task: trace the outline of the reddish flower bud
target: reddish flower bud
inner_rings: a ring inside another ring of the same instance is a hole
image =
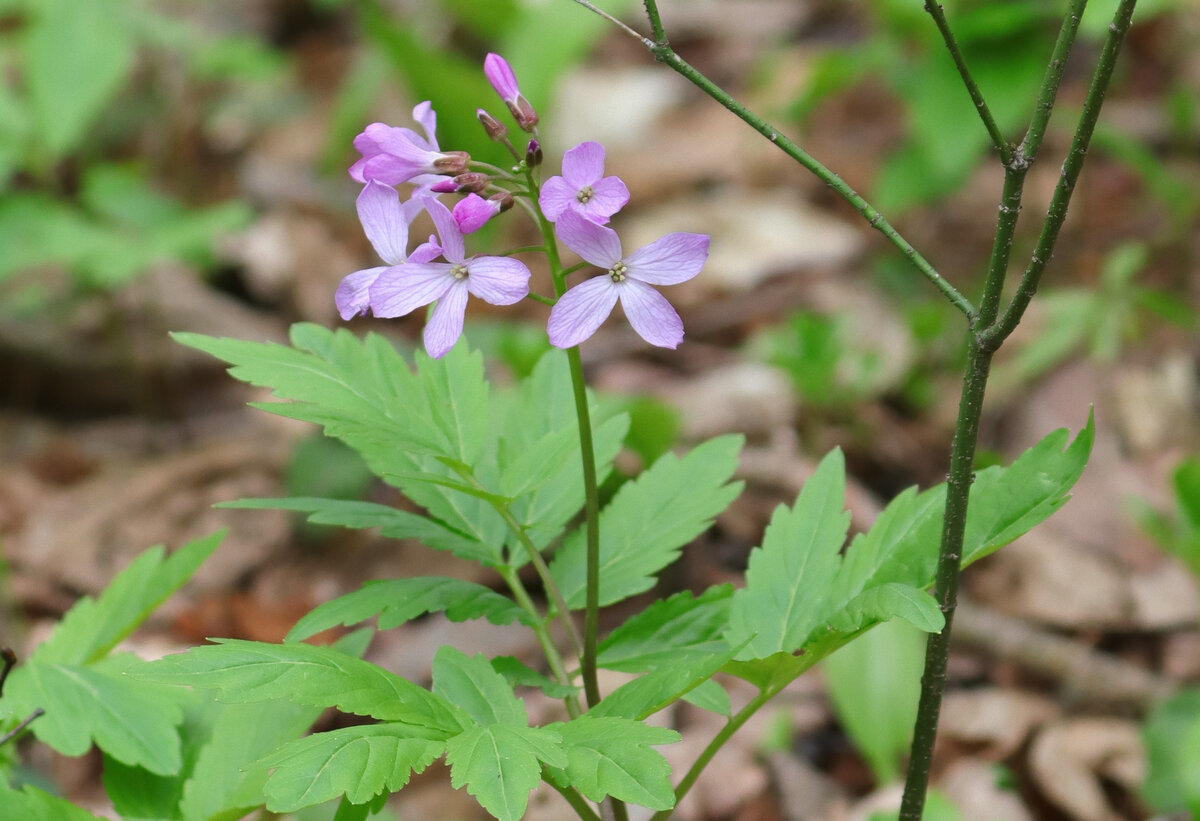
[[[525,163],[527,167],[532,168],[536,167],[541,164],[543,157],[543,153],[538,140],[534,139],[529,141],[525,154]]]
[[[507,137],[507,127],[483,109],[479,108],[476,112],[477,118],[482,125],[489,138],[495,142],[503,142]]]

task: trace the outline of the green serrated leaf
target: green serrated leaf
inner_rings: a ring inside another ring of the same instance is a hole
[[[0,808],[5,818],[18,819],[22,821],[104,821],[100,818],[76,806],[67,800],[55,797],[30,785],[26,785],[22,791],[11,790],[4,781],[0,781]]]
[[[368,582],[360,589],[320,605],[300,619],[287,636],[286,641],[300,641],[333,626],[356,624],[378,615],[378,629],[383,630],[391,629],[425,613],[444,611],[449,620],[459,622],[483,618],[496,625],[510,624],[515,621],[531,627],[535,619],[510,599],[480,584],[446,577],[418,577]]]
[[[589,714],[565,723],[549,725],[561,735],[567,758],[567,767],[552,772],[552,778],[561,786],[573,786],[586,797],[597,802],[609,797],[656,810],[668,810],[675,804],[670,765],[652,746],[676,743],[680,737],[676,731],[618,717],[595,717]]]
[[[683,662],[659,667],[618,688],[589,710],[588,715],[595,717],[611,716],[642,720],[668,706],[709,679],[738,653],[739,647],[702,656],[696,656]]]
[[[216,507],[242,509],[279,509],[306,512],[310,523],[355,528],[380,528],[381,535],[397,539],[415,539],[431,548],[448,551],[462,558],[491,565],[499,565],[503,559],[495,546],[484,544],[476,538],[427,517],[379,504],[366,501],[294,497],[279,499],[244,499],[220,504]]]
[[[97,599],[83,597],[67,613],[49,638],[30,655],[29,663],[86,664],[102,657],[131,633],[167,598],[188,580],[203,561],[213,552],[224,536],[224,530],[189,543],[164,560],[164,548],[157,547],[146,550],[117,575]]]
[[[287,744],[262,760],[261,765],[272,770],[265,783],[268,810],[275,812],[291,812],[345,795],[350,802],[361,805],[385,790],[395,792],[407,784],[413,772],[420,773],[446,750],[445,737],[408,724],[385,723],[376,725],[356,726],[313,735]]]
[[[579,687],[562,684],[532,669],[519,660],[511,656],[501,656],[491,659],[491,664],[494,670],[501,675],[513,686],[524,686],[535,687],[551,698],[559,699],[568,698],[576,695],[581,691]]]
[[[680,459],[668,453],[633,481],[624,484],[600,516],[600,605],[608,605],[651,588],[655,574],[678,557],[680,548],[702,533],[741,490],[741,482],[728,482],[737,466],[737,458],[743,439],[739,436],[723,436],[702,444]],[[570,536],[551,564],[551,572],[570,607],[582,607],[585,599],[586,551],[584,532],[578,531]]]
[[[5,705],[18,713],[27,713],[38,707],[46,711],[31,727],[32,732],[42,741],[65,755],[82,756],[94,743],[110,756],[130,766],[141,767],[153,773],[167,775],[177,771],[182,764],[179,738],[175,728],[183,719],[177,696],[122,675],[122,672],[137,672],[129,665],[142,663],[131,656],[109,658],[104,665],[83,666],[32,662],[16,669],[5,683]]]
[[[517,821],[524,816],[530,792],[540,783],[541,761],[552,767],[565,767],[568,762],[559,734],[550,728],[517,727],[505,724],[493,724],[486,727],[476,725],[446,742],[446,759],[451,767],[451,786],[457,789],[465,786],[486,810],[501,821]]]
[[[445,737],[461,730],[460,712],[438,696],[383,669],[335,649],[295,643],[279,645],[227,639],[216,645],[199,647],[149,663],[134,673],[138,679],[151,682],[216,689],[222,702],[248,703],[281,699],[318,707],[336,707],[346,712],[426,728]]]
[[[627,672],[637,672],[668,664],[690,654],[706,655],[729,648],[722,635],[728,623],[730,602],[733,596],[733,586],[728,584],[712,587],[696,598],[688,590],[656,602],[612,631],[599,645],[597,660],[600,667]]]
[[[825,457],[814,474],[806,481],[794,506],[777,508],[764,535],[762,546],[751,553],[746,574],[746,586],[734,594],[730,614],[730,627],[726,639],[732,643],[749,642],[738,658],[748,660],[798,649],[813,630],[828,616],[827,607],[831,583],[840,565],[840,552],[849,524],[849,514],[844,509],[845,476],[842,452],[836,449]]]
[[[516,697],[510,684],[492,666],[486,657],[481,654],[469,657],[451,646],[442,646],[435,655],[433,665],[433,692],[463,710],[482,726],[501,724],[522,728],[529,724],[523,703]]]
[[[940,632],[945,623],[945,618],[936,600],[928,592],[904,584],[890,583],[869,589],[858,595],[830,619],[832,628],[845,633],[851,633],[873,624],[898,618],[927,633]]]
[[[702,683],[682,696],[683,700],[701,709],[728,717],[732,715],[732,707],[730,697],[723,687],[714,678]]]

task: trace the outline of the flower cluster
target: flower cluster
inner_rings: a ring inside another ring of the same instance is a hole
[[[592,335],[620,301],[634,330],[652,345],[674,349],[683,340],[683,324],[672,306],[654,287],[682,282],[696,276],[707,257],[709,238],[702,234],[672,233],[626,256],[608,220],[629,202],[629,190],[618,176],[604,176],[605,148],[596,142],[584,142],[564,153],[561,175],[549,177],[540,188],[533,173],[542,161],[537,112],[521,92],[512,68],[500,55],[488,54],[483,72],[520,128],[532,135],[523,153],[512,146],[506,127],[482,108],[476,114],[490,139],[505,145],[516,162],[511,175],[490,166],[474,165],[466,152],[441,150],[436,137],[436,115],[428,101],[415,106],[412,116],[425,133],[374,122],[353,140],[362,157],[349,168],[350,177],[365,185],[357,201],[358,215],[368,238],[385,265],[356,271],[343,279],[334,298],[343,319],[370,312],[377,317],[398,317],[434,303],[424,334],[425,349],[435,358],[445,355],[460,337],[469,293],[493,305],[511,305],[529,296],[530,271],[524,263],[507,256],[467,255],[465,237],[514,205],[516,196],[530,199],[529,210],[537,219],[552,223],[557,239],[602,273],[566,290],[562,275],[555,272],[557,300],[543,299],[553,305],[548,321],[549,342],[561,348],[574,347]],[[408,252],[410,227],[422,211],[430,216],[437,233]],[[439,200],[441,194],[464,194],[451,209]],[[403,202],[395,186],[411,185],[410,197]]]

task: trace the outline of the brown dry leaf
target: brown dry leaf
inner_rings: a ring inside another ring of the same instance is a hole
[[[949,692],[944,697],[939,727],[946,736],[973,744],[984,744],[986,757],[993,760],[1006,758],[1020,747],[1035,728],[1057,717],[1061,711],[1051,699],[1037,694],[997,688]]]
[[[973,758],[963,758],[953,763],[939,779],[938,787],[957,807],[965,821],[1033,821],[1033,816],[1021,801],[1018,794],[1000,785],[995,765],[990,762]]]
[[[1031,774],[1046,797],[1076,821],[1121,821],[1121,817],[1108,802],[1101,779],[1114,782],[1133,792],[1144,779],[1146,762],[1139,727],[1131,721],[1102,718],[1079,718],[1050,725],[1039,733],[1029,751],[1029,765]]]

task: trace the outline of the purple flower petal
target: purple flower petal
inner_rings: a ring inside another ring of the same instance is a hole
[[[474,295],[494,305],[509,305],[521,301],[529,292],[528,284],[531,274],[527,266],[518,260],[504,257],[477,257],[468,262],[467,288]]]
[[[621,259],[621,248],[620,241],[615,231],[605,226],[598,225],[571,211],[565,211],[554,226],[557,236],[573,251],[588,262],[606,269],[610,268]]]
[[[335,303],[343,320],[349,320],[355,316],[366,313],[370,305],[369,290],[371,286],[382,273],[390,269],[387,265],[358,271],[350,274],[343,278],[335,293]]]
[[[433,358],[439,359],[453,347],[461,335],[468,296],[468,292],[465,280],[454,280],[452,284],[439,299],[424,330],[423,337],[427,353]]]
[[[657,285],[669,285],[689,280],[698,274],[708,256],[709,236],[702,234],[676,232],[663,237],[632,253],[625,261],[628,266],[628,276],[633,279]]]
[[[675,349],[683,339],[683,327],[681,319],[666,298],[653,288],[637,280],[629,279],[618,286],[620,299],[628,320],[638,334],[646,341],[654,346]]]
[[[603,176],[604,169],[605,149],[599,142],[586,141],[564,152],[562,164],[562,175],[572,188],[577,190],[586,186],[594,186]]]
[[[468,234],[477,230],[485,224],[493,217],[500,213],[500,203],[496,201],[486,200],[474,193],[470,193],[456,204],[452,210],[452,214],[462,234]]]
[[[393,188],[371,179],[359,195],[356,202],[358,214],[366,235],[379,256],[391,266],[405,263],[408,241],[408,222],[401,207],[398,193]]]
[[[462,232],[450,210],[438,200],[433,198],[429,198],[425,200],[426,208],[436,228],[445,259],[452,263],[460,264],[464,262],[465,256],[465,246]]]
[[[585,281],[567,291],[552,308],[548,321],[548,333],[551,344],[560,348],[574,347],[591,336],[610,314],[618,298],[618,288],[609,276],[601,275]]]
[[[545,181],[540,192],[538,204],[544,215],[552,222],[556,222],[566,210],[578,205],[576,197],[578,192],[561,176],[553,176]]]
[[[430,101],[425,101],[416,105],[412,112],[413,120],[421,125],[426,135],[426,143],[424,147],[435,151],[439,150],[436,134],[436,113],[433,109]]]
[[[436,241],[436,237],[431,235],[428,241],[417,247],[408,258],[408,263],[425,263],[433,261],[442,255],[442,249]]]
[[[515,102],[520,93],[519,87],[513,71],[509,63],[501,55],[490,53],[485,57],[484,66],[484,72],[487,79],[501,99],[507,102]]]
[[[402,316],[441,297],[456,281],[450,272],[453,266],[446,263],[409,263],[387,269],[387,275],[380,275],[370,288],[370,305],[375,316],[388,318]]]
[[[581,210],[584,216],[591,220],[600,224],[606,224],[611,216],[621,210],[628,202],[630,198],[630,194],[625,184],[619,177],[611,176],[602,179],[592,185],[592,196],[587,203],[581,204]]]

